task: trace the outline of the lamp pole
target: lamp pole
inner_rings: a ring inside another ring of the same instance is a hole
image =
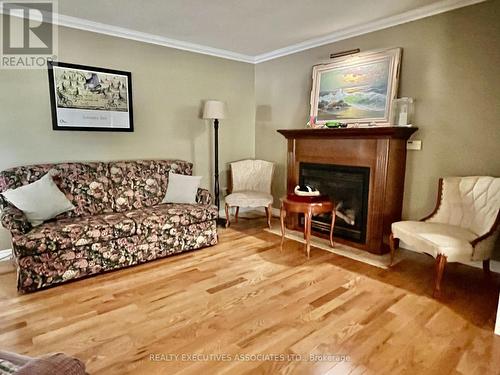
[[[215,163],[214,170],[214,188],[215,202],[219,213],[220,208],[219,189],[219,170],[218,141],[218,137],[219,121],[218,119],[214,119],[214,127],[215,149],[215,154],[214,158]]]
[[[219,214],[220,208],[220,200],[219,171],[219,141],[218,136],[219,124],[219,120],[226,118],[226,106],[224,102],[216,100],[208,100],[204,102],[203,117],[205,119],[209,119],[213,120],[214,130],[214,190],[214,194],[215,204]],[[221,226],[225,226],[225,220],[221,218],[217,218],[217,225]]]

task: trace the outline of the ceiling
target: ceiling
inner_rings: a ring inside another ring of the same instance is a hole
[[[367,32],[424,17],[481,1],[475,0],[322,0],[152,0],[145,1],[130,0],[58,0],[59,24],[175,47],[250,62],[258,62]]]

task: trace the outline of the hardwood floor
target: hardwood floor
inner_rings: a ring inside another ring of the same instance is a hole
[[[314,248],[308,261],[300,244],[286,239],[283,253],[279,249],[280,237],[263,231],[265,221],[240,219],[240,223],[220,231],[220,242],[217,246],[98,276],[27,295],[16,295],[15,274],[9,262],[0,263],[0,348],[32,355],[62,351],[84,360],[90,374],[306,374],[498,374],[500,366],[500,336],[494,336],[493,331],[498,295],[499,276],[494,273],[489,283],[484,279],[481,270],[451,263],[444,274],[442,297],[437,300],[432,298],[433,259],[409,252],[392,270],[384,270]],[[212,361],[173,360],[173,355],[217,355]],[[299,360],[298,356],[323,355],[320,361]],[[258,354],[266,354],[268,361],[248,361]],[[289,357],[276,358],[280,353]]]

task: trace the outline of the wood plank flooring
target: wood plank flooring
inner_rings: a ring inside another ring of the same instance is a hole
[[[431,298],[433,259],[409,252],[392,270],[384,270],[313,248],[310,261],[306,259],[301,244],[288,240],[280,253],[279,237],[263,231],[265,220],[242,220],[228,229],[220,229],[220,245],[75,282],[28,295],[16,295],[14,270],[9,262],[0,262],[0,348],[33,356],[61,350],[85,361],[89,374],[440,374],[500,374],[500,337],[493,334],[498,294],[499,276],[486,282],[480,270],[452,263],[447,268],[443,282],[443,296],[438,300]]]

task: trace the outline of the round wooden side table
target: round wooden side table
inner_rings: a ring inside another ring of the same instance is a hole
[[[281,208],[280,212],[281,228],[281,248],[283,245],[285,234],[285,218],[288,213],[303,213],[305,218],[304,229],[304,237],[306,241],[306,245],[305,247],[308,259],[310,256],[310,246],[311,228],[312,216],[327,213],[331,213],[332,218],[330,228],[330,246],[333,247],[333,233],[335,221],[335,206],[328,196],[319,196],[311,197],[299,196],[294,194],[290,194],[285,197],[281,198]]]

